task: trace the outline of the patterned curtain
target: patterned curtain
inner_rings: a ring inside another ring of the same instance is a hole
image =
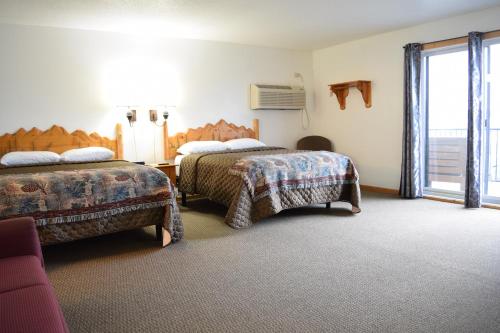
[[[465,208],[477,208],[481,206],[481,194],[482,190],[481,175],[482,132],[483,124],[482,99],[482,54],[483,50],[482,45],[482,33],[478,32],[470,32],[468,38],[468,52],[469,56],[468,65],[469,69],[468,94],[468,120],[467,143],[466,183],[465,184]]]
[[[418,198],[423,196],[422,157],[421,134],[420,90],[421,58],[421,44],[415,43],[405,45],[404,72],[404,113],[403,136],[403,150],[400,187],[399,193],[402,198]]]

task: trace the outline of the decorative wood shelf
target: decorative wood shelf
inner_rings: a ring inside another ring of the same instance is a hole
[[[341,110],[344,110],[346,105],[346,98],[349,93],[349,88],[354,87],[358,89],[361,92],[366,108],[370,108],[372,106],[371,101],[371,81],[357,80],[359,81],[353,81],[334,84],[329,85],[331,93],[336,95],[340,105]]]

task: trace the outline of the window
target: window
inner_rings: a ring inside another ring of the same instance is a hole
[[[424,180],[425,192],[429,194],[445,195],[450,197],[463,198],[465,187],[465,182],[468,106],[468,56],[467,45],[457,47],[423,52],[422,99],[423,113],[425,118],[424,125],[425,140],[424,167]],[[485,41],[484,54],[484,99],[483,108],[486,119],[483,139],[484,145],[484,158],[483,187],[486,201],[500,203],[500,41]]]

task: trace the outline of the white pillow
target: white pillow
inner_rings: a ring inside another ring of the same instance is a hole
[[[241,138],[239,139],[235,139],[224,142],[229,149],[240,149],[255,148],[267,146],[264,143],[258,140],[251,138]]]
[[[224,151],[228,149],[227,145],[220,141],[191,141],[180,146],[177,150],[177,152],[183,155],[187,155],[195,153],[214,152]]]
[[[68,150],[61,154],[61,160],[64,162],[88,162],[103,161],[112,159],[114,155],[113,151],[109,149],[102,147],[87,147],[85,148],[81,148]]]
[[[53,152],[47,151],[19,151],[15,152],[11,152],[4,155],[0,160],[0,164],[7,166],[35,165],[40,164],[47,164],[60,162],[61,158],[59,154]]]

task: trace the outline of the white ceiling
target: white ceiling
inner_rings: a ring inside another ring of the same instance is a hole
[[[240,0],[0,0],[0,22],[31,25],[136,33],[156,34],[170,37],[203,39],[257,45],[298,49],[316,49],[382,32],[419,24],[424,22],[499,5],[500,0]]]

